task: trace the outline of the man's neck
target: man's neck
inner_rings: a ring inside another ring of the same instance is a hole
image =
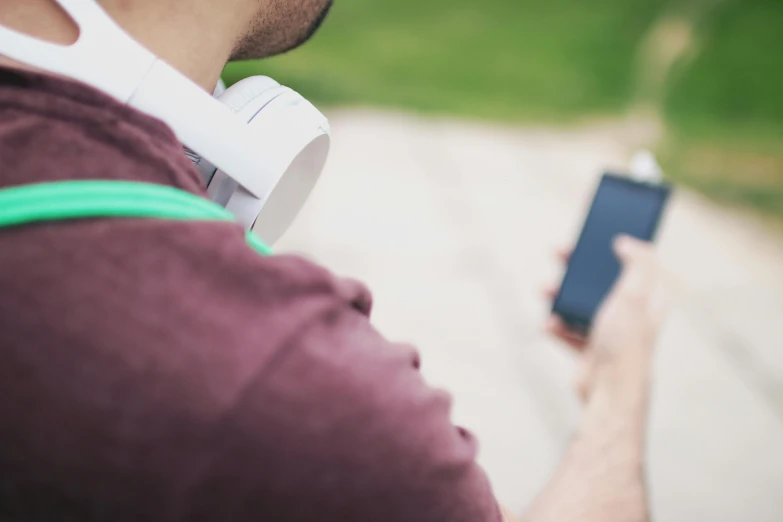
[[[247,28],[248,20],[252,19],[254,1],[236,0],[225,0],[218,2],[211,0],[139,0],[132,2],[121,0],[99,0],[101,4],[120,26],[151,51],[210,92],[215,86],[221,72],[232,51],[235,44]],[[78,28],[53,0],[3,0],[0,4],[0,24],[43,39],[62,44],[74,43],[78,36]],[[0,65],[28,68],[21,64],[0,55]]]

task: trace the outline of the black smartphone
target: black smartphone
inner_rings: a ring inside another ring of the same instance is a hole
[[[570,330],[580,334],[588,334],[596,311],[619,275],[620,266],[612,248],[612,242],[617,235],[624,234],[644,240],[653,240],[672,189],[668,184],[643,182],[613,173],[605,173],[598,186],[578,240],[569,260],[562,284],[553,304],[553,313],[559,316]]]

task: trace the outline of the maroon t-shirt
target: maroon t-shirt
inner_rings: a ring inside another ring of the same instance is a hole
[[[451,424],[449,395],[427,387],[418,371],[418,356],[412,347],[386,342],[369,323],[371,296],[359,283],[337,279],[309,261],[289,256],[260,257],[246,245],[241,227],[230,223],[164,221],[114,218],[40,224],[0,230],[0,519],[7,521],[187,521],[494,522],[501,518],[486,477],[475,461],[477,446],[471,435]],[[204,194],[198,175],[167,126],[79,84],[36,74],[0,69],[0,188],[54,180],[113,179],[155,183]]]

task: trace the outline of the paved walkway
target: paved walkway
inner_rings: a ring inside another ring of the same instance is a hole
[[[423,353],[423,369],[431,384],[448,388],[455,396],[454,420],[477,432],[482,445],[481,457],[501,501],[520,512],[547,480],[578,421],[579,409],[571,391],[573,359],[540,330],[548,306],[540,299],[540,288],[560,275],[550,255],[553,248],[574,241],[599,175],[605,167],[624,166],[637,145],[649,138],[646,128],[608,124],[570,131],[512,129],[368,112],[333,113],[334,148],[326,174],[300,218],[277,249],[306,253],[339,273],[360,278],[369,284],[376,297],[375,325],[391,339],[414,341]],[[662,256],[678,285],[678,300],[660,344],[650,435],[650,489],[656,522],[783,522],[783,243],[742,217],[718,209],[692,194],[679,192],[673,202],[660,235]]]

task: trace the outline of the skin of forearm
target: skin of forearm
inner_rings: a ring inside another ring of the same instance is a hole
[[[599,378],[584,412],[581,426],[554,478],[535,502],[524,520],[531,522],[649,522],[644,475],[644,437],[647,413],[648,387],[646,371],[632,371],[627,367],[607,372]]]

